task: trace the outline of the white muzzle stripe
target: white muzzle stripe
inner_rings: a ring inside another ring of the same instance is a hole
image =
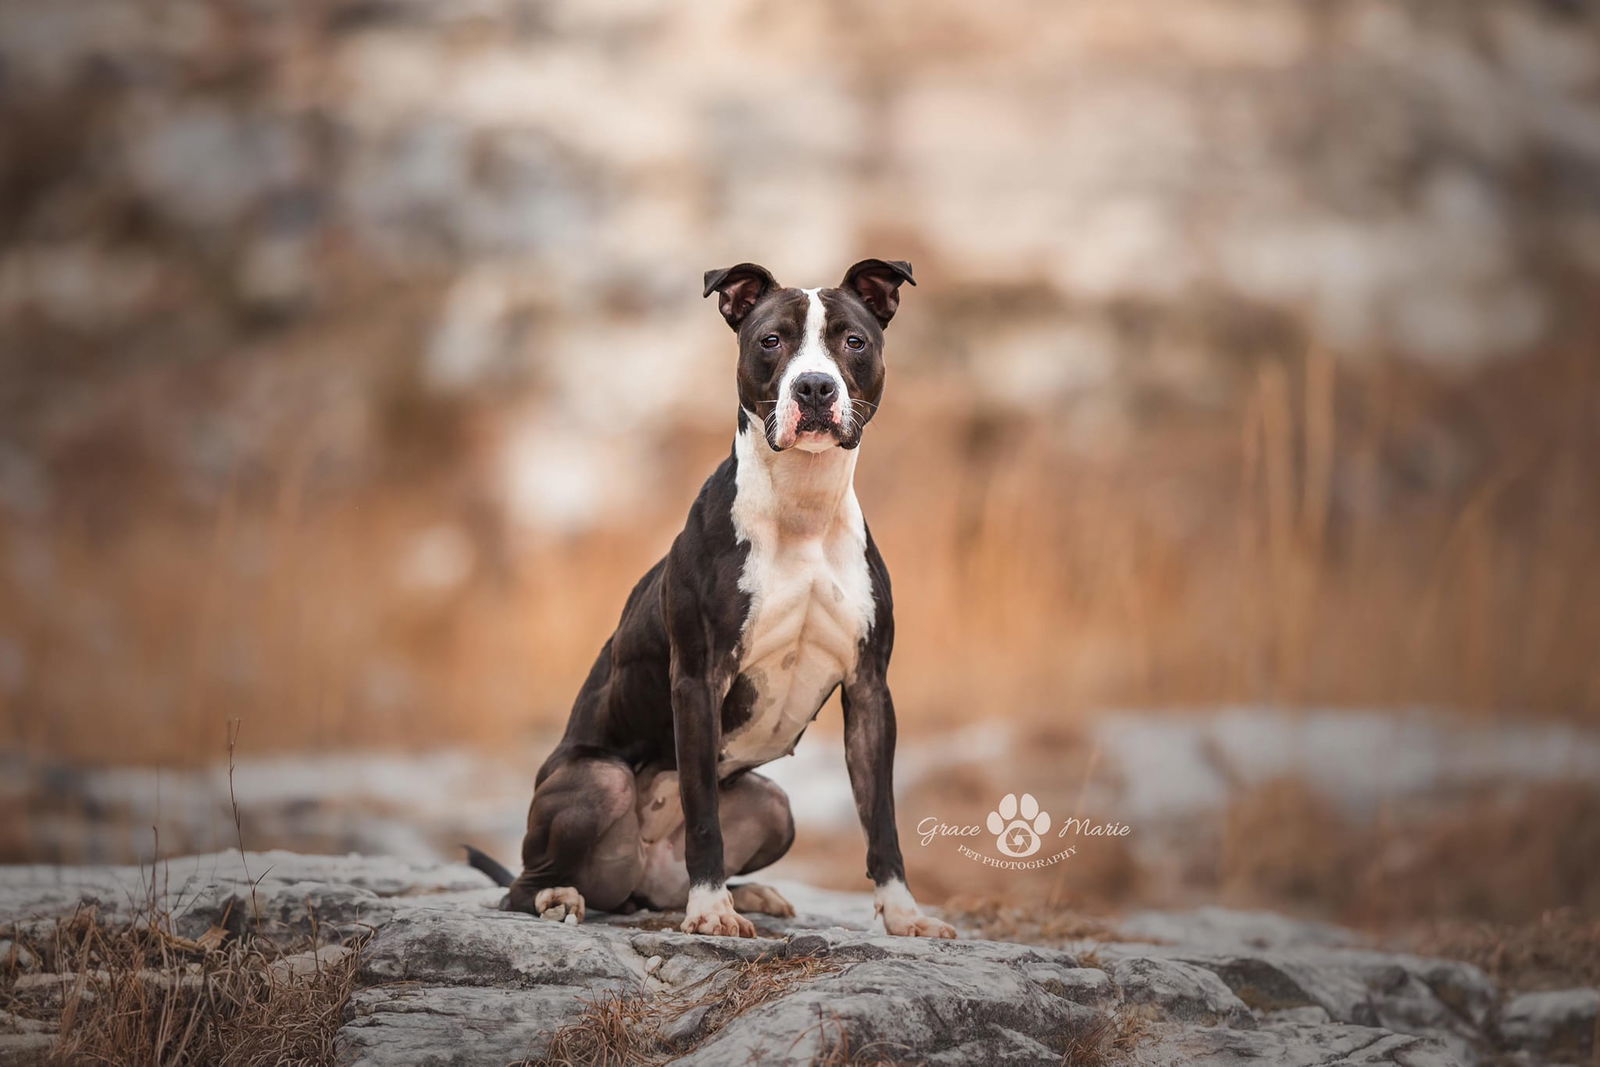
[[[834,380],[836,392],[831,414],[835,422],[848,431],[846,420],[850,418],[850,400],[844,379],[837,362],[827,350],[824,338],[827,311],[820,297],[820,289],[807,289],[808,306],[801,349],[790,362],[779,384],[776,411],[777,440],[780,447],[788,447],[796,443],[796,431],[801,415],[793,389],[795,380],[802,374],[813,372],[825,373]],[[830,448],[831,444],[800,444],[802,448],[817,450]]]

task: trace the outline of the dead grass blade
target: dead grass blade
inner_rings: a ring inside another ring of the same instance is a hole
[[[825,958],[763,957],[757,960],[731,964],[680,990],[647,995],[607,992],[590,999],[579,1018],[555,1032],[541,1057],[527,1061],[520,1067],[554,1067],[558,1065],[598,1065],[602,1067],[654,1067],[671,1061],[700,1044],[742,1014],[783,995],[794,986],[839,970],[839,964]]]
[[[177,934],[170,914],[147,904],[130,919],[110,922],[89,906],[53,923],[19,923],[0,931],[13,944],[12,965],[0,970],[0,1008],[38,1032],[56,1035],[44,1062],[175,1067],[231,1067],[262,1064],[333,1064],[334,1038],[355,979],[359,946],[275,942],[250,932],[235,938],[216,925],[196,939]]]

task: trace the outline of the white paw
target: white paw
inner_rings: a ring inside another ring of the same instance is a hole
[[[893,936],[929,937],[955,939],[957,934],[954,928],[941,920],[922,914],[902,881],[893,880],[878,887],[874,895],[875,910],[883,921],[886,933]]]
[[[762,914],[780,917],[793,917],[796,909],[773,887],[751,883],[747,883],[731,887],[730,892],[732,902],[737,911]]]
[[[957,932],[951,925],[939,919],[923,914],[917,914],[892,916],[885,914],[884,918],[886,933],[895,936],[903,936],[953,939],[957,939]]]
[[[581,923],[585,913],[585,906],[583,898],[574,887],[553,887],[541,890],[535,895],[534,910],[544,919],[571,924]]]
[[[1008,794],[1003,797],[996,810],[989,813],[987,820],[988,831],[996,836],[998,849],[1005,854],[1014,858],[1026,857],[1039,850],[1044,835],[1050,829],[1051,823],[1048,813],[1041,811],[1035,798],[1031,794],[1023,793],[1020,799],[1014,794]]]
[[[731,895],[726,887],[708,888],[692,887],[686,911],[686,917],[680,928],[683,932],[720,936],[754,937],[756,932],[753,923],[736,912]]]

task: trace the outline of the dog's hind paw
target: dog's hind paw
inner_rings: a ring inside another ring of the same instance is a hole
[[[778,917],[793,917],[796,913],[794,907],[775,888],[751,882],[730,887],[730,895],[736,911],[763,914]]]
[[[583,898],[574,887],[553,887],[541,890],[536,894],[534,902],[534,912],[544,919],[573,924],[580,923],[584,919],[585,907]]]

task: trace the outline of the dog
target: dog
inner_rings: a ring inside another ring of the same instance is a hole
[[[470,847],[469,861],[509,890],[504,907],[577,923],[587,910],[684,909],[683,932],[754,937],[756,928],[742,913],[793,916],[793,907],[771,887],[727,880],[769,866],[787,852],[795,835],[787,794],[755,769],[790,752],[833,691],[842,689],[847,770],[867,842],[866,863],[876,910],[890,935],[954,938],[953,927],[920,911],[907,887],[895,820],[892,779],[896,724],[887,677],[894,634],[890,578],[852,489],[859,444],[883,397],[884,331],[896,314],[902,284],[915,284],[909,262],[868,258],[853,265],[836,288],[788,289],[753,262],[705,273],[703,297],[717,293],[719,311],[738,337],[737,430],[731,454],[706,481],[668,553],[638,581],[576,699],[564,736],[537,774],[518,876]]]

